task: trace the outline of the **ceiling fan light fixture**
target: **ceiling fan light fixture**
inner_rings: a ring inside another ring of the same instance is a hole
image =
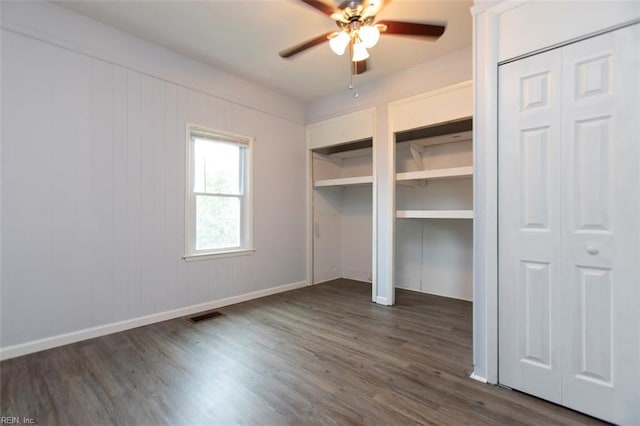
[[[353,89],[353,77],[367,71],[367,60],[370,56],[368,50],[376,46],[382,33],[388,35],[411,36],[437,40],[444,32],[447,26],[412,22],[384,20],[376,22],[376,15],[393,0],[331,0],[298,0],[330,17],[338,27],[337,31],[326,33],[284,50],[278,53],[283,58],[289,58],[315,46],[327,42],[334,53],[341,56],[349,49],[349,56],[351,83],[349,87]],[[358,97],[356,92],[353,97]]]
[[[359,42],[354,43],[353,50],[352,60],[353,62],[357,62],[365,60],[370,56],[363,42],[357,41]]]
[[[349,35],[345,31],[341,31],[334,37],[329,40],[329,44],[332,51],[338,55],[343,55],[351,39]]]
[[[361,40],[363,45],[367,48],[371,48],[376,45],[380,37],[380,33],[379,29],[375,26],[366,25],[361,27],[358,32],[360,40]]]
[[[349,22],[345,19],[344,14],[343,12],[335,12],[329,17],[335,21],[340,22],[347,23]]]

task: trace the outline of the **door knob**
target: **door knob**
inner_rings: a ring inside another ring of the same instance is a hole
[[[587,245],[586,250],[588,254],[593,255],[597,255],[599,252],[598,248],[594,245]]]

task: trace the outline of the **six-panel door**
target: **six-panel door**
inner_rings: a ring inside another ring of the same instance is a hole
[[[640,159],[640,25],[629,27],[500,66],[499,187],[499,296],[500,382],[504,384],[607,420],[623,424],[639,424],[640,418],[640,176],[638,172]]]

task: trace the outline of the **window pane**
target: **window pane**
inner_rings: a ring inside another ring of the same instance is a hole
[[[239,194],[241,189],[241,176],[240,161],[242,148],[240,146],[206,139],[194,138],[194,192],[213,193]]]
[[[195,250],[209,250],[223,248],[240,247],[240,198],[236,197],[202,196],[196,196],[196,239]]]

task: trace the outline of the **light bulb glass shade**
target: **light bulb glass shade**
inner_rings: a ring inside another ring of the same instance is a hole
[[[329,40],[329,44],[332,51],[338,55],[343,55],[350,41],[350,35],[343,31],[337,35]]]
[[[380,33],[378,28],[374,26],[367,25],[360,28],[358,32],[361,40],[363,44],[366,48],[370,48],[374,47],[377,43],[380,37]]]
[[[355,62],[361,61],[366,59],[370,56],[366,49],[365,45],[361,42],[356,42],[353,47],[353,52],[352,61]]]

